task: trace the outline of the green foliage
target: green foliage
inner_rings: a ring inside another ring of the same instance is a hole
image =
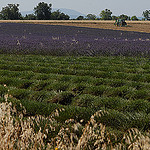
[[[48,115],[56,108],[65,108],[65,111],[61,112],[58,120],[60,124],[68,118],[72,118],[76,120],[84,119],[84,124],[92,114],[99,110],[104,110],[109,111],[109,115],[105,115],[102,119],[104,123],[114,130],[120,130],[120,132],[131,127],[136,127],[142,130],[142,122],[144,125],[144,129],[149,129],[148,124],[150,109],[150,93],[149,95],[150,85],[149,73],[150,63],[148,59],[149,58],[117,57],[59,57],[31,55],[26,56],[6,55],[0,55],[0,92],[1,100],[3,100],[4,95],[8,93],[9,97],[8,99],[16,105],[18,110],[20,110],[19,103],[21,102],[23,106],[27,109],[27,116],[39,114]],[[123,120],[121,117],[124,113]]]
[[[2,97],[6,94],[8,93],[8,88],[3,86],[4,85],[0,85],[0,97]]]
[[[70,86],[70,90],[76,94],[82,94],[84,90],[87,86],[87,84],[85,83],[81,83],[83,82],[79,83],[73,84]]]
[[[87,107],[88,108],[82,107],[78,107],[69,105],[64,107],[65,109],[65,111],[62,111],[58,117],[57,116],[57,120],[60,122],[63,122],[69,118],[73,119],[78,122],[80,122],[80,120],[83,120],[83,124],[87,123],[87,122],[89,119],[91,114],[95,113],[94,112],[93,110]]]
[[[51,13],[51,19],[54,20],[69,20],[70,17],[67,15],[61,12],[59,11],[61,10],[58,10]]]
[[[101,86],[94,86],[88,87],[84,90],[84,94],[85,93],[91,94],[97,96],[102,96],[104,93],[105,95],[105,93],[107,90],[107,86],[103,85],[99,85]]]
[[[19,11],[19,7],[18,9],[19,5],[20,4],[8,4],[8,6],[2,8],[2,11],[0,13],[0,19],[7,20],[17,20],[22,19],[21,13]]]
[[[101,115],[100,120],[103,124],[107,124],[107,125],[112,127],[112,128],[124,131],[132,127],[138,128],[142,130],[143,128],[148,129],[149,127],[148,128],[149,120],[148,121],[149,117],[149,116],[144,113],[125,113],[114,110],[108,110],[108,113],[105,113],[102,117]],[[96,118],[98,121],[99,117]]]
[[[112,18],[112,20],[117,20],[118,18],[118,17],[113,15]]]
[[[131,19],[133,21],[138,21],[139,20],[136,16],[132,16]]]
[[[96,20],[96,15],[92,14],[88,14],[86,17],[87,20]]]
[[[54,97],[50,100],[52,101],[50,102],[59,104],[64,105],[68,105],[72,102],[72,98],[75,96],[70,92],[61,92],[59,93]]]
[[[52,4],[47,5],[49,4],[42,2],[38,3],[39,4],[35,7],[34,8],[35,14],[37,18],[37,20],[47,20],[51,19],[51,8]]]
[[[18,99],[24,99],[29,97],[29,94],[32,92],[29,90],[23,89],[19,89],[14,88],[10,89],[9,94],[15,98]]]
[[[142,12],[144,13],[142,14],[146,20],[149,20],[150,14],[150,10],[146,10]]]
[[[39,91],[44,90],[44,89],[48,84],[48,82],[47,81],[39,80],[35,82],[34,82],[31,87],[31,89],[35,91]]]
[[[123,14],[118,17],[120,18],[118,19],[129,20],[129,16],[128,16],[124,14]]]
[[[38,114],[46,116],[50,115],[55,109],[61,107],[55,104],[42,102],[34,101],[30,101],[26,99],[25,100],[21,100],[22,105],[26,108],[27,112],[26,110],[26,115],[29,116],[34,116]]]
[[[84,20],[84,16],[79,16],[75,19],[78,20]]]
[[[94,101],[96,101],[97,97],[89,94],[83,94],[78,96],[72,101],[72,105],[77,106],[83,107],[87,107],[91,108],[94,107],[93,102]]]
[[[26,14],[26,16],[22,19],[27,20],[36,20],[36,16],[33,14]]]
[[[124,105],[124,109],[128,112],[143,112],[149,114],[150,112],[150,103],[146,100],[140,99],[138,100],[134,100],[127,103],[125,107]]]
[[[51,99],[50,98],[54,96],[54,94],[50,92],[45,92],[44,90],[42,91],[37,91],[39,92],[33,91],[27,95],[29,96],[25,98],[27,98],[32,101],[33,100],[34,101],[43,102],[43,101],[47,102]]]
[[[112,19],[111,14],[112,16],[112,12],[108,9],[106,9],[102,11],[101,12],[100,14],[101,20],[111,20]]]

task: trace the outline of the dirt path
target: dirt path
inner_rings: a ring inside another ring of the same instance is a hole
[[[61,21],[57,20],[0,20],[0,23],[5,22],[11,22],[24,23],[28,23],[43,24],[58,25],[75,26],[84,27],[97,28],[108,29],[119,30],[130,31],[145,32],[150,33],[150,21],[127,21],[127,25],[129,26],[125,27],[118,27],[114,26],[114,22],[116,21],[94,21],[82,20],[84,21],[72,20],[65,21],[59,20]]]

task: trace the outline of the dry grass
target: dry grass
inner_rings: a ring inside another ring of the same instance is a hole
[[[73,150],[93,149],[98,150],[100,149],[105,150],[107,149],[114,150],[128,149],[129,150],[150,150],[150,133],[147,133],[147,135],[143,135],[140,131],[134,128],[128,130],[124,135],[122,140],[118,144],[116,135],[107,131],[106,127],[100,121],[96,121],[95,117],[99,117],[108,112],[101,111],[101,110],[92,115],[90,119],[86,125],[82,126],[82,120],[76,123],[74,119],[69,119],[65,121],[64,125],[62,125],[58,133],[54,138],[48,139],[48,135],[53,131],[55,131],[56,121],[54,118],[60,114],[65,109],[56,110],[48,117],[46,118],[40,115],[32,117],[23,118],[26,113],[25,109],[21,106],[24,110],[22,112],[18,112],[15,107],[12,107],[12,104],[7,102],[7,100],[10,95],[6,94],[4,97],[6,102],[0,103],[0,149],[6,150],[9,149],[24,149],[22,150],[33,149],[33,150],[40,149],[38,150],[45,149],[50,150],[50,149]],[[45,121],[46,123],[43,131],[40,124]],[[35,126],[39,128],[39,131],[37,132],[34,130]],[[49,142],[47,143],[44,142],[47,138]]]
[[[68,21],[64,20],[0,20],[0,23],[5,22],[5,23],[7,22],[24,23],[29,23],[42,24],[59,25],[73,26],[86,27],[95,28],[110,29],[117,30],[130,31],[145,32],[150,33],[150,21],[127,21],[128,26],[126,27],[118,27],[114,26],[114,22],[116,21],[98,21],[100,20],[95,21],[83,20],[84,21],[74,20],[66,20]]]

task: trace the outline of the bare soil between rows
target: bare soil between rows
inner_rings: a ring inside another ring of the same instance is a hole
[[[127,26],[125,27],[116,27],[114,24],[115,21],[98,21],[100,20],[95,21],[83,20],[84,21],[74,20],[67,20],[69,21],[63,20],[65,21],[61,20],[0,20],[0,23],[5,23],[3,22],[8,23],[8,22],[19,23],[28,23],[41,24],[58,25],[73,26],[82,27],[97,28],[106,29],[119,30],[128,31],[143,32],[150,33],[150,21],[127,21]]]

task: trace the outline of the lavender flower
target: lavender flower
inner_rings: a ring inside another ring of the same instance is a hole
[[[96,29],[79,27],[63,26],[32,24],[10,23],[1,23],[0,32],[0,52],[3,53],[27,54],[33,54],[60,55],[82,55],[91,56],[108,55],[108,56],[112,55],[135,56],[150,56],[150,38],[148,33],[133,32],[123,31],[118,31],[102,29]]]

